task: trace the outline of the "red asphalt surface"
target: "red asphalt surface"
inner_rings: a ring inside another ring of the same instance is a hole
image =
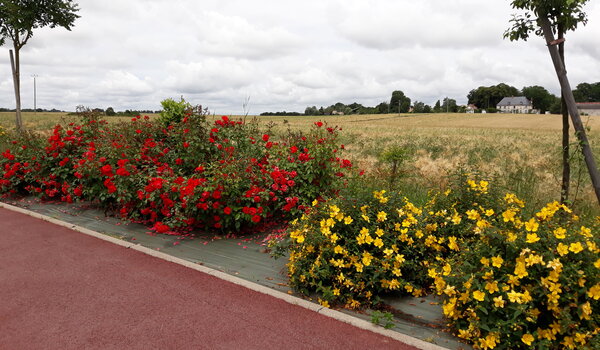
[[[357,328],[283,301],[219,279],[215,277],[37,219],[0,208],[0,349],[287,349],[416,349],[387,337]]]

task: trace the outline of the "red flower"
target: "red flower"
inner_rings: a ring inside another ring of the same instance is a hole
[[[111,177],[113,176],[112,169],[111,165],[108,164],[101,167],[101,174],[104,176]]]
[[[215,199],[217,199],[221,198],[221,192],[217,190],[216,190],[212,193],[212,197]]]
[[[252,217],[252,221],[255,223],[259,223],[261,221],[261,217],[259,215],[255,215]]]
[[[298,147],[294,146],[293,146],[290,148],[290,152],[293,153],[297,153],[298,151]]]
[[[265,146],[267,149],[270,149],[272,146],[273,145],[272,142],[267,142]]]
[[[323,126],[323,122],[319,121],[314,123],[317,127],[322,127]]]
[[[226,215],[230,215],[232,213],[232,209],[229,207],[225,207],[223,211]]]
[[[269,140],[269,136],[268,134],[264,134],[262,137],[263,141],[266,142]]]
[[[165,233],[169,231],[170,231],[170,227],[166,225],[159,221],[155,223],[154,228],[158,233]]]
[[[113,193],[117,191],[117,189],[113,182],[109,179],[106,179],[104,182],[105,187],[108,189],[108,194]]]
[[[129,176],[130,174],[131,173],[124,168],[118,168],[116,172],[117,175],[122,176]]]

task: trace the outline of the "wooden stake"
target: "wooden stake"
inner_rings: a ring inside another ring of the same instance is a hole
[[[561,90],[566,102],[567,106],[573,125],[582,148],[582,152],[587,166],[599,205],[600,205],[600,173],[596,164],[583,124],[581,120],[567,75],[565,67],[560,57],[559,53],[549,19],[540,15],[538,19],[548,46],[549,51],[561,86]]]

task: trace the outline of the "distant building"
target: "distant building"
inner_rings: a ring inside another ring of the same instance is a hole
[[[586,103],[576,103],[576,106],[580,114],[584,115],[583,114],[591,116],[600,116],[600,102],[590,102]]]
[[[465,112],[468,113],[475,113],[476,109],[477,111],[477,106],[473,105],[475,104],[470,104],[465,108]]]
[[[532,113],[536,113],[537,111],[533,109],[533,106],[530,100],[525,97],[505,97],[498,103],[496,108],[503,113],[517,113],[521,114]]]

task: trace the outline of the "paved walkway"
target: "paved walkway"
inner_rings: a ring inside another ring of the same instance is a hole
[[[191,269],[97,239],[41,220],[0,208],[0,349],[271,349],[415,349],[390,338],[357,328],[305,309]]]

